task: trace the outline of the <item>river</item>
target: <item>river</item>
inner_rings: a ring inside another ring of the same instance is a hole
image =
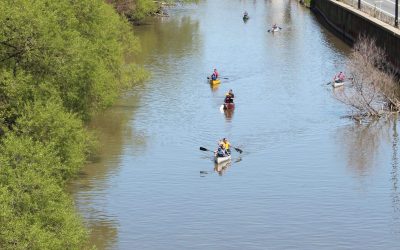
[[[153,77],[124,94],[116,105],[94,118],[90,127],[98,135],[100,147],[96,159],[84,168],[80,176],[72,185],[72,193],[77,207],[90,231],[90,243],[101,249],[351,249],[400,249],[400,197],[398,187],[398,134],[395,120],[361,125],[340,117],[348,113],[348,109],[332,97],[333,89],[326,84],[343,65],[350,53],[350,48],[323,28],[313,15],[294,0],[237,1],[227,0],[207,0],[195,5],[180,6],[169,11],[170,17],[157,19],[134,29],[142,45],[142,53],[134,59],[151,72]],[[199,151],[199,146],[214,149],[219,138],[228,137],[234,146],[243,150],[243,155],[234,151],[231,165],[214,166],[210,152]],[[236,108],[233,113],[221,113],[219,108],[228,89],[234,89]],[[215,66],[223,78],[220,87],[213,89],[205,81]],[[267,32],[274,22],[283,29],[275,33]],[[251,18],[245,24],[241,18],[246,9]]]

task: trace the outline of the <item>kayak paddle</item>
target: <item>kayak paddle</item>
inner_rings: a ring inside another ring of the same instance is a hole
[[[243,151],[244,150],[238,149],[240,148],[233,147],[235,150],[241,154]]]
[[[207,149],[208,148],[200,147],[200,150],[203,151],[212,151]]]

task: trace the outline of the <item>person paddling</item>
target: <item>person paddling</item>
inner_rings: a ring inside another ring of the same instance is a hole
[[[229,156],[231,153],[230,146],[230,142],[225,138],[222,139],[222,144],[223,144],[226,151]]]
[[[216,157],[224,157],[228,156],[228,154],[225,148],[224,143],[220,142],[216,151],[214,152]]]
[[[339,82],[344,82],[345,78],[345,76],[343,72],[341,71],[336,75],[335,76],[333,80],[334,82],[341,83]]]
[[[231,88],[227,94],[226,92],[225,101],[223,102],[228,103],[233,103],[234,97],[234,95],[232,90]]]
[[[216,68],[215,67],[212,75],[211,76],[212,81],[213,80],[217,80],[219,78],[219,74]]]

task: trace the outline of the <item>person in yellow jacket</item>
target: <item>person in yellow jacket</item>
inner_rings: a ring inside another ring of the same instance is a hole
[[[225,138],[223,138],[222,141],[223,144],[225,149],[228,154],[231,154],[230,145],[229,141]]]

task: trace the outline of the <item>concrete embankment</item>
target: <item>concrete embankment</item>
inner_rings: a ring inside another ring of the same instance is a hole
[[[346,42],[351,44],[356,40],[359,35],[363,34],[375,38],[378,45],[379,46],[385,49],[388,55],[389,59],[396,68],[400,71],[400,30],[394,27],[368,15],[350,6],[338,1],[328,0],[314,0],[311,7],[314,13],[321,17],[323,22],[324,22],[332,28],[334,32]]]

